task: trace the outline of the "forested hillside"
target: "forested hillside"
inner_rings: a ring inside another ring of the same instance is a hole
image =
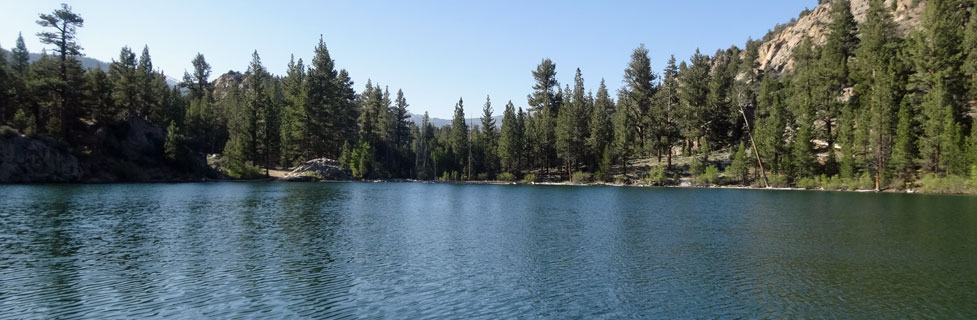
[[[291,60],[285,75],[270,75],[256,50],[245,72],[213,76],[204,55],[199,53],[177,89],[166,85],[166,77],[154,67],[147,47],[139,55],[126,46],[105,72],[101,68],[83,69],[80,61],[83,39],[75,39],[75,30],[85,22],[66,5],[49,14],[41,14],[39,23],[48,30],[37,35],[52,51],[32,63],[21,37],[7,56],[0,50],[0,123],[6,127],[3,140],[23,136],[57,140],[79,158],[98,148],[86,136],[141,118],[166,132],[160,154],[167,168],[192,176],[203,174],[206,155],[217,154],[219,169],[230,178],[262,177],[271,168],[287,168],[315,158],[337,159],[359,179],[409,178],[431,180],[585,180],[673,184],[684,176],[698,183],[888,189],[947,186],[953,193],[977,185],[977,127],[974,123],[977,89],[977,21],[975,1],[953,0],[905,1],[859,0],[856,11],[848,0],[833,0],[801,14],[800,19],[773,29],[767,37],[710,53],[698,52],[682,61],[674,57],[664,66],[653,66],[645,45],[637,46],[623,72],[624,87],[612,93],[602,81],[598,88],[584,88],[584,71],[572,68],[574,83],[558,83],[556,63],[545,57],[531,74],[535,81],[525,101],[457,101],[452,124],[441,127],[412,121],[406,92],[369,81],[358,90],[348,74],[330,56],[324,39],[319,39],[312,61]],[[466,121],[464,103],[482,105],[481,121]],[[657,165],[636,171],[635,160],[651,158]],[[717,159],[716,154],[729,154],[730,161]]]

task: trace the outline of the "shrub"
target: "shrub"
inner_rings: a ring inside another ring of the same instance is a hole
[[[865,171],[858,179],[856,188],[851,189],[863,189],[861,190],[875,189],[875,183],[873,178],[871,174]]]
[[[926,193],[954,194],[971,193],[977,192],[967,179],[961,176],[951,175],[941,177],[935,174],[926,174],[920,182],[920,190]]]
[[[516,181],[516,176],[511,173],[507,172],[503,172],[505,173],[502,173],[497,176],[497,180],[509,182]]]
[[[577,171],[579,172],[574,172],[571,176],[571,182],[574,183],[586,183],[591,181],[592,175],[589,173],[581,172]]]
[[[528,183],[533,183],[537,181],[537,177],[535,174],[529,173],[531,174],[526,174],[523,179],[523,182]]]
[[[23,109],[18,109],[13,118],[12,125],[19,131],[26,134],[27,130],[34,121],[33,117],[26,114]]]
[[[484,181],[489,180],[488,177],[488,173],[479,173],[477,176],[477,180]]]
[[[789,186],[788,178],[784,175],[775,174],[771,174],[767,176],[768,182],[768,183],[770,187],[775,187],[780,188]]]
[[[797,180],[796,185],[797,187],[807,189],[814,189],[818,187],[819,185],[815,178],[801,178]]]
[[[264,176],[263,170],[261,168],[249,161],[237,166],[229,166],[226,172],[228,176],[237,179],[252,179],[259,178]]]
[[[703,183],[711,185],[719,183],[719,169],[715,166],[709,165],[711,166],[706,167],[703,173],[700,177]]]
[[[622,184],[623,184],[627,181],[627,177],[626,176],[622,174],[617,174],[619,175],[615,175],[614,178],[615,183]]]
[[[668,184],[671,182],[669,176],[668,176],[664,166],[660,165],[657,165],[649,170],[649,175],[643,182],[644,184],[651,185],[663,186]]]
[[[15,129],[8,126],[0,126],[0,137],[7,138],[9,138],[14,137],[19,135],[18,130]]]

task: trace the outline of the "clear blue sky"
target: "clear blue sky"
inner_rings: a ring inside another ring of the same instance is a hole
[[[613,91],[618,88],[631,51],[643,42],[650,50],[654,70],[659,74],[670,54],[685,60],[697,47],[707,54],[734,44],[742,47],[748,37],[759,38],[777,23],[788,21],[806,7],[815,7],[816,0],[764,0],[742,1],[698,0],[666,1],[340,1],[268,1],[124,1],[90,0],[68,2],[86,21],[78,36],[85,55],[106,61],[116,58],[121,47],[127,44],[138,53],[148,44],[155,67],[178,79],[190,66],[190,61],[197,52],[203,53],[213,68],[214,77],[229,70],[245,71],[252,51],[257,49],[267,69],[282,75],[291,53],[308,63],[321,33],[339,67],[348,69],[361,92],[368,78],[395,91],[402,87],[414,113],[429,111],[433,117],[449,118],[458,97],[464,97],[467,117],[479,114],[486,95],[491,95],[496,113],[500,113],[507,99],[524,108],[532,83],[531,72],[544,56],[555,61],[561,84],[571,83],[575,68],[581,68],[589,90],[595,91],[602,77]],[[62,1],[0,1],[0,47],[11,49],[19,31],[23,31],[29,51],[38,52],[42,48],[35,35],[40,27],[35,23],[38,13],[53,11]]]

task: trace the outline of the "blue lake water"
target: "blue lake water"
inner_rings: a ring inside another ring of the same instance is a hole
[[[471,319],[526,318],[893,318],[977,318],[977,197],[888,194],[664,188],[457,185],[406,183],[211,183],[203,184],[151,184],[0,186],[0,318],[452,318]]]

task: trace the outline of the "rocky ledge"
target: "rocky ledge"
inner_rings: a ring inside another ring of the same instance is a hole
[[[339,162],[332,159],[320,158],[307,161],[294,169],[284,177],[281,181],[297,182],[310,181],[342,181],[355,180],[348,170],[343,169]]]

